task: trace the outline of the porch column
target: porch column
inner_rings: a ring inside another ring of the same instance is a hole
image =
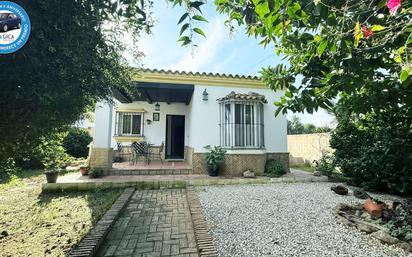
[[[112,168],[113,156],[113,148],[111,147],[112,131],[113,105],[106,102],[99,102],[96,104],[95,115],[94,127],[93,140],[93,144],[90,151],[90,166],[108,169]]]

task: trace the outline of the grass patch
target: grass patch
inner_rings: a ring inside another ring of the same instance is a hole
[[[297,169],[309,172],[313,172],[312,173],[316,171],[316,167],[309,165],[311,164],[296,164],[290,165],[290,169],[291,168]]]
[[[65,256],[75,244],[79,242],[110,207],[123,190],[119,189],[79,192],[55,193],[41,193],[41,184],[45,182],[45,176],[43,171],[25,171],[26,175],[16,175],[5,183],[0,185],[0,233],[5,230],[9,236],[0,237],[0,251],[2,256]]]

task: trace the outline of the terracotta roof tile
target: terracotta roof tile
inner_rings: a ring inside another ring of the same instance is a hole
[[[220,102],[230,100],[243,100],[256,101],[261,102],[266,104],[267,102],[266,97],[257,93],[253,92],[250,92],[246,94],[239,93],[235,93],[233,90],[232,92],[224,97],[222,97],[216,100]]]
[[[245,79],[256,80],[260,80],[260,77],[256,76],[246,75],[230,74],[220,73],[216,73],[208,72],[210,73],[202,72],[195,72],[189,71],[191,72],[181,71],[176,71],[160,69],[143,69],[140,71],[144,72],[157,73],[167,74],[178,75],[199,76],[217,77],[224,78],[230,78]]]

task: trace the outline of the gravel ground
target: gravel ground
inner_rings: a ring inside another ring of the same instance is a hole
[[[355,203],[361,201],[351,196],[340,196],[333,193],[330,188],[334,183],[298,183],[292,184],[225,186],[205,187],[200,190],[200,199],[206,217],[212,228],[212,232],[220,256],[274,256],[278,257],[287,256],[295,256],[316,257],[327,256],[380,257],[393,256],[412,257],[412,255],[394,246],[383,245],[377,240],[352,228],[348,228],[336,222],[330,210],[340,203]],[[389,200],[394,198],[385,194],[377,196],[384,200]]]

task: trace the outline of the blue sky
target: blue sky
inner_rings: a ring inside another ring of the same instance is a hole
[[[204,16],[208,19],[209,23],[198,23],[207,35],[206,39],[199,35],[195,36],[195,42],[199,47],[194,51],[189,47],[181,47],[177,40],[180,28],[176,23],[184,12],[183,8],[173,8],[165,1],[159,0],[154,2],[154,15],[156,20],[156,24],[152,31],[152,35],[143,35],[137,44],[140,51],[144,52],[145,56],[142,64],[144,68],[148,68],[167,69],[185,71],[214,72],[247,75],[258,75],[259,70],[264,67],[282,62],[281,58],[276,56],[274,46],[264,48],[258,44],[260,40],[253,38],[248,38],[245,34],[244,30],[240,28],[231,35],[229,30],[224,24],[225,16],[218,14],[210,1],[202,9]],[[319,111],[316,115],[300,114],[295,114],[301,118],[303,122],[309,122],[319,126],[332,123],[333,118],[323,111]]]

